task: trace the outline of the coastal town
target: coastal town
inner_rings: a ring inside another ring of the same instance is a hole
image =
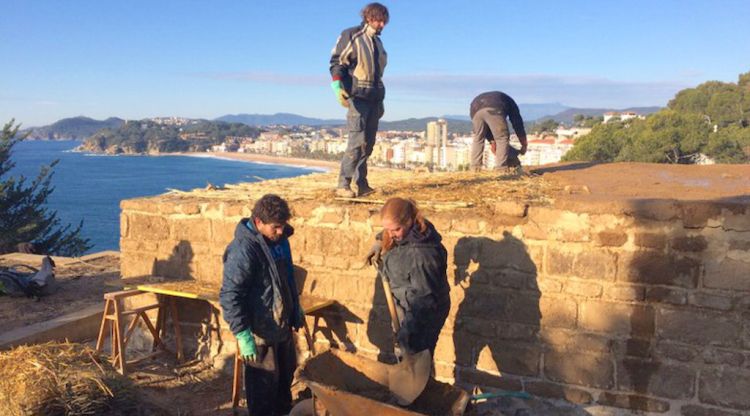
[[[469,169],[469,159],[472,135],[449,133],[448,122],[444,118],[426,123],[424,131],[379,131],[369,162],[376,166],[409,169],[423,167],[440,171],[460,171]],[[281,157],[299,157],[332,160],[339,160],[347,145],[347,140],[344,127],[330,128],[319,128],[302,126],[291,132],[285,127],[271,127],[256,138],[248,137],[228,136],[222,144],[211,146],[210,152],[233,152],[270,155]],[[568,127],[560,125],[553,132],[528,135],[529,146],[526,155],[520,157],[523,165],[538,165],[559,162],[564,154],[573,147],[576,140],[590,132],[592,128],[584,127]],[[494,167],[494,155],[486,145],[484,159],[485,167]],[[520,147],[517,137],[514,133],[511,137],[511,146]]]

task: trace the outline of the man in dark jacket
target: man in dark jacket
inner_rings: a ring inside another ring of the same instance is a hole
[[[513,99],[508,95],[498,91],[484,92],[473,99],[470,106],[470,115],[473,126],[473,141],[471,151],[471,166],[473,170],[480,170],[482,165],[482,158],[484,151],[484,140],[489,141],[496,158],[495,168],[521,166],[516,156],[526,154],[527,146],[527,138],[519,108]],[[509,145],[510,136],[506,118],[510,119],[513,128],[521,144],[521,149],[517,151]]]
[[[288,237],[293,234],[293,229],[287,223],[291,215],[287,202],[277,195],[267,194],[257,201],[252,211],[252,217],[241,220],[236,229],[234,239],[227,247],[223,257],[224,264],[223,281],[220,293],[220,301],[224,318],[237,339],[241,355],[245,363],[245,387],[250,416],[280,415],[287,413],[291,407],[291,385],[296,367],[296,352],[291,330],[302,328],[304,315],[299,303],[293,272],[293,266]]]
[[[381,79],[387,62],[387,56],[379,36],[384,26],[388,23],[389,15],[386,7],[378,3],[369,3],[361,12],[363,22],[360,25],[344,30],[338,38],[330,60],[331,86],[340,104],[348,109],[347,119],[348,137],[347,149],[342,159],[336,195],[343,197],[354,197],[355,193],[351,190],[351,183],[354,179],[357,188],[357,196],[363,196],[373,192],[367,179],[367,160],[373,151],[379,120],[384,114],[383,102],[385,95],[385,87]]]

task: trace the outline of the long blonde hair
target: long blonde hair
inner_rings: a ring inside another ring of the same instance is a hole
[[[416,202],[411,199],[407,199],[398,197],[394,197],[387,200],[380,211],[381,219],[387,218],[403,226],[407,225],[410,221],[422,234],[428,229],[424,219],[417,206]],[[384,253],[388,251],[392,248],[394,243],[389,233],[384,232],[382,236],[382,252]]]

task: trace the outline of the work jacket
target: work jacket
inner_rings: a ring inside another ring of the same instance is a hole
[[[231,331],[235,334],[248,329],[253,333],[256,344],[263,345],[284,341],[290,334],[290,327],[301,327],[298,295],[294,279],[292,258],[288,239],[293,233],[293,227],[286,225],[282,239],[275,243],[270,243],[253,227],[251,219],[242,219],[236,228],[234,239],[227,247],[223,256],[224,265],[222,286],[220,293],[220,303],[225,321],[229,324]]]
[[[330,70],[333,80],[341,80],[345,89],[350,96],[370,101],[382,101],[385,96],[385,89],[382,78],[387,61],[387,54],[379,37],[365,22],[360,25],[345,29],[338,38],[330,60]]]
[[[394,241],[394,246],[383,255],[382,271],[390,280],[391,290],[397,303],[407,316],[414,309],[442,307],[450,304],[449,292],[450,288],[447,279],[447,251],[441,242],[442,238],[435,228],[429,221],[425,221],[427,228],[424,234],[418,230],[418,225],[414,225],[404,238],[400,241]]]

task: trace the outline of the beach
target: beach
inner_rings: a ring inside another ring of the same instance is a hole
[[[196,157],[206,157],[222,159],[236,160],[249,162],[275,164],[329,171],[337,168],[341,163],[337,161],[330,161],[311,159],[288,157],[282,157],[262,154],[231,152],[191,152],[187,153],[174,153],[174,155],[178,155]]]

